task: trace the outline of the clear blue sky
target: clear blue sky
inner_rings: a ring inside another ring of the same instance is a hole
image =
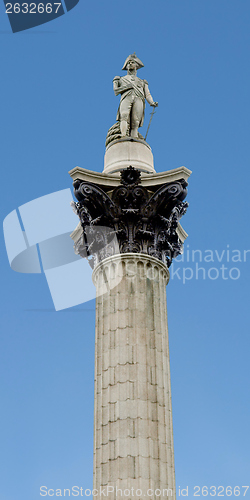
[[[112,91],[112,78],[120,74],[126,56],[135,51],[145,66],[138,75],[148,80],[152,95],[160,104],[147,137],[154,154],[156,171],[164,171],[183,165],[192,170],[188,198],[190,206],[181,223],[189,234],[185,251],[185,262],[175,263],[174,271],[180,269],[167,286],[173,406],[176,482],[177,488],[189,486],[191,498],[193,485],[242,486],[250,483],[250,362],[249,280],[250,276],[250,251],[243,262],[243,251],[250,249],[249,226],[249,189],[250,149],[249,144],[250,90],[250,5],[248,0],[216,0],[98,1],[88,2],[81,0],[72,11],[48,24],[17,34],[11,32],[3,2],[0,6],[1,81],[0,109],[1,143],[0,151],[2,192],[0,201],[2,219],[19,206],[36,198],[72,186],[68,171],[77,165],[102,172],[106,132],[115,121],[118,102]],[[40,485],[52,488],[92,487],[94,347],[95,300],[60,312],[55,312],[44,275],[19,274],[10,269],[2,236],[1,243],[2,326],[0,339],[1,461],[0,500],[38,500]],[[187,262],[187,251],[200,249],[206,280],[201,270],[196,280],[195,262]],[[194,277],[183,283],[183,267],[192,268],[185,275]],[[143,133],[148,125],[148,109]]]

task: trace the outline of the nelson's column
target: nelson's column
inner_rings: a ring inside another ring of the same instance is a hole
[[[155,108],[158,104],[150,94],[147,81],[137,77],[137,69],[144,66],[134,53],[126,59],[122,70],[127,70],[127,76],[113,78],[114,95],[121,95],[116,123],[108,130],[103,174],[77,167],[70,171],[77,201],[73,206],[81,220],[71,236],[75,245],[75,252],[88,259],[93,269],[93,280],[97,290],[96,311],[94,443],[94,486],[96,498],[103,498],[100,488],[112,499],[121,497],[152,498],[175,497],[175,477],[167,319],[166,298],[166,285],[169,280],[169,267],[174,257],[181,253],[186,234],[179,222],[188,205],[184,200],[187,193],[187,180],[191,172],[185,166],[159,173],[154,170],[153,155],[150,147],[137,129],[143,124],[145,101]]]

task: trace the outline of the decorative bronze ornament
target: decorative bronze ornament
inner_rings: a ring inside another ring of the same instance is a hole
[[[75,205],[75,209],[79,217],[83,231],[82,237],[75,245],[75,251],[83,257],[92,257],[90,263],[92,267],[105,258],[116,253],[125,253],[129,252],[144,253],[155,257],[162,261],[169,267],[173,259],[182,252],[182,243],[177,233],[178,221],[186,212],[189,203],[183,201],[187,194],[187,183],[184,179],[174,182],[164,184],[154,193],[141,185],[141,174],[139,170],[129,167],[121,172],[121,183],[109,195],[96,184],[77,180],[73,183],[75,196],[78,201]],[[111,244],[115,234],[118,239],[119,249]]]

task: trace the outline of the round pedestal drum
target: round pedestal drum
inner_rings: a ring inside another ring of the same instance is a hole
[[[116,173],[131,166],[143,172],[152,174],[155,173],[153,155],[150,146],[145,142],[143,140],[126,138],[128,139],[119,139],[113,142],[107,147],[104,159],[104,168],[103,173]]]

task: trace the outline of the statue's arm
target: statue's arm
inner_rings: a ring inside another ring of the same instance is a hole
[[[120,85],[120,78],[122,77],[116,76],[113,80],[113,89],[116,96],[121,92]]]
[[[116,96],[127,90],[132,89],[133,87],[132,83],[128,81],[125,81],[123,77],[116,76],[113,80],[113,86],[114,92]]]
[[[155,107],[158,106],[158,102],[154,101],[153,98],[150,93],[148,86],[148,83],[145,79],[144,82],[144,90],[145,98],[150,105]]]

